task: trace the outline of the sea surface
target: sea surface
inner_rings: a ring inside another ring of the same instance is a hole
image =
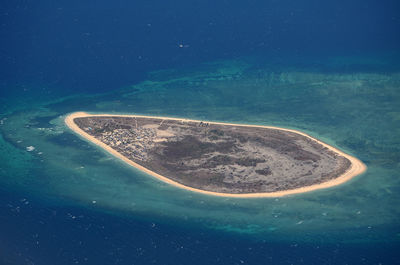
[[[347,1],[287,0],[221,1],[144,0],[130,1],[60,1],[4,0],[0,8],[0,265],[31,264],[139,264],[182,265],[217,264],[400,264],[400,7],[398,1],[359,0]],[[70,131],[64,123],[65,115],[77,111],[96,113],[131,114],[175,117],[211,121],[278,126],[303,131],[362,160],[369,167],[365,173],[338,187],[278,198],[221,198],[185,191],[162,182],[131,167]]]

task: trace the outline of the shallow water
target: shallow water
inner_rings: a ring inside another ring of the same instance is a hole
[[[266,68],[239,61],[231,62],[227,61],[210,64],[181,75],[178,71],[171,70],[152,73],[150,80],[104,95],[82,95],[55,102],[41,102],[38,107],[28,108],[3,116],[2,133],[2,144],[7,152],[3,152],[2,181],[4,185],[28,192],[35,196],[43,197],[56,204],[60,198],[79,207],[127,215],[144,220],[155,220],[167,224],[179,224],[209,231],[222,231],[228,235],[240,235],[252,240],[273,242],[366,243],[398,242],[400,234],[399,227],[399,169],[399,131],[400,75],[396,73],[340,73],[301,71],[271,72]],[[369,167],[366,173],[338,187],[280,198],[239,199],[213,197],[185,191],[161,182],[127,165],[72,133],[63,122],[64,115],[74,111],[88,111],[94,113],[128,113],[166,116],[251,124],[274,125],[302,130],[359,158]],[[34,146],[35,150],[31,152],[26,151],[26,146]]]
[[[79,1],[3,1],[0,10],[0,221],[0,264],[14,265],[27,264],[130,264],[183,264],[398,264],[400,259],[400,67],[399,5],[397,0],[304,1],[186,1]],[[367,172],[342,185],[324,190],[278,198],[241,199],[212,197],[179,189],[161,182],[127,165],[73,133],[65,125],[62,118],[74,111],[165,116],[214,121],[279,126],[303,131],[360,159],[368,166]]]

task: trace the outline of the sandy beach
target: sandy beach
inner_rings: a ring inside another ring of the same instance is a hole
[[[105,117],[131,117],[156,118],[166,120],[180,120],[183,122],[201,122],[197,120],[182,119],[165,117],[152,116],[130,115],[93,114],[82,112],[76,112],[66,116],[65,121],[66,125],[72,130],[86,139],[103,148],[116,157],[122,160],[132,166],[164,182],[183,189],[208,195],[227,197],[246,198],[273,197],[280,197],[288,195],[303,193],[335,186],[345,183],[354,177],[365,172],[367,167],[360,160],[341,151],[302,132],[284,128],[269,126],[225,123],[213,122],[206,122],[211,124],[228,125],[277,129],[296,133],[312,139],[327,148],[347,158],[351,163],[351,167],[343,174],[341,176],[329,181],[314,185],[283,191],[264,193],[259,193],[237,194],[212,192],[186,186],[154,172],[130,160],[99,140],[83,131],[74,123],[74,119],[76,118],[92,116]]]

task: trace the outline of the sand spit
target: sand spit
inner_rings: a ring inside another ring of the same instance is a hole
[[[116,157],[122,160],[132,166],[153,176],[162,181],[183,189],[208,195],[227,197],[244,198],[277,197],[308,192],[320,189],[324,189],[342,184],[348,181],[354,177],[361,174],[366,171],[366,165],[356,158],[345,153],[300,131],[277,127],[269,126],[253,125],[235,124],[229,123],[209,122],[207,123],[214,124],[253,127],[276,129],[296,133],[312,139],[325,147],[348,159],[351,163],[350,168],[342,175],[334,179],[322,183],[289,190],[273,192],[261,193],[234,194],[228,193],[222,193],[203,190],[186,186],[154,172],[132,161],[78,127],[74,122],[74,118],[91,117],[130,117],[153,118],[168,120],[180,120],[183,122],[201,122],[197,120],[179,119],[166,117],[131,115],[94,114],[91,114],[83,112],[76,112],[69,115],[65,118],[65,122],[69,128],[86,139],[103,148]]]

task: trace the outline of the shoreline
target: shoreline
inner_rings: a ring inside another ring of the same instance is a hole
[[[76,125],[73,120],[76,118],[85,117],[91,117],[95,116],[100,117],[129,117],[152,118],[167,120],[179,120],[183,122],[201,122],[198,120],[184,119],[154,116],[132,115],[100,114],[91,114],[84,112],[75,112],[68,115],[64,120],[67,126],[73,131],[88,140],[104,149],[108,152],[132,166],[164,182],[183,189],[208,195],[224,197],[247,198],[277,197],[308,192],[316,190],[328,188],[342,184],[348,181],[354,177],[365,172],[368,167],[358,159],[343,152],[334,147],[327,144],[309,135],[299,131],[283,128],[271,126],[238,124],[217,122],[207,122],[211,124],[253,127],[275,129],[296,133],[309,138],[338,154],[348,159],[351,163],[350,168],[342,175],[334,179],[322,183],[289,190],[264,193],[245,193],[241,194],[213,192],[190,187],[170,179],[148,169],[132,161],[99,140],[85,132]]]

